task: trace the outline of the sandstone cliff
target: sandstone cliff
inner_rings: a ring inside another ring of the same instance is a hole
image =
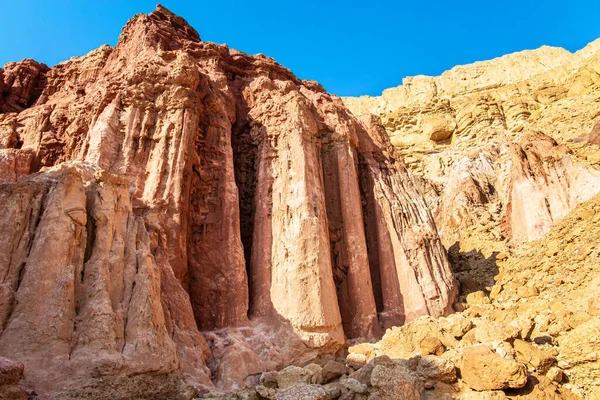
[[[105,46],[50,68],[30,60],[7,65],[0,73],[0,205],[0,355],[25,364],[24,387],[58,398],[125,398],[190,397],[196,389],[239,387],[249,375],[339,351],[347,339],[379,337],[382,329],[426,315],[450,314],[457,295],[457,285],[419,183],[399,160],[378,120],[353,118],[339,98],[327,94],[317,83],[302,81],[268,57],[246,55],[224,46],[200,41],[199,34],[182,19],[160,6],[152,14],[135,16],[124,28],[115,49]]]

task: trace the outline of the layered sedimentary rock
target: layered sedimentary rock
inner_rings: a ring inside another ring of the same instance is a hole
[[[0,112],[18,112],[32,105],[38,99],[41,94],[46,82],[45,76],[49,69],[46,65],[42,64],[30,59],[26,59],[18,63],[13,62],[6,64],[4,70],[0,68]]]
[[[449,314],[458,290],[432,216],[414,178],[398,160],[376,120],[357,121],[338,98],[328,95],[317,83],[298,80],[292,73],[265,56],[251,56],[204,41],[185,21],[159,6],[153,14],[135,16],[124,29],[115,48],[105,46],[50,69],[29,61],[6,66],[0,120],[0,166],[1,250],[0,355],[25,363],[25,386],[57,397],[148,398],[191,395],[186,388],[231,387],[242,384],[246,375],[338,351],[347,339],[377,337],[383,328],[424,315]]]
[[[421,178],[419,183],[434,217],[442,241],[449,250],[450,258],[464,293],[489,287],[498,269],[494,258],[508,246],[515,246],[540,237],[577,205],[599,192],[600,150],[597,139],[599,119],[598,98],[600,91],[600,38],[579,51],[571,53],[564,49],[545,46],[539,49],[511,54],[491,60],[453,68],[436,77],[420,76],[404,78],[402,86],[387,89],[378,97],[343,98],[344,102],[356,116],[371,112],[379,117],[393,145],[402,156],[410,170]]]
[[[563,218],[578,204],[589,199],[596,193],[600,191],[600,171],[586,166],[576,165],[567,146],[560,146],[551,138],[541,133],[526,135],[520,143],[511,145],[511,176],[510,191],[507,206],[507,224],[511,239],[515,241],[526,241],[538,239],[548,232],[553,224]]]

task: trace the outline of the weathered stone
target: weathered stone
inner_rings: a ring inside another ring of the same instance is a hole
[[[520,330],[514,326],[495,321],[488,321],[477,326],[474,331],[475,339],[480,343],[487,344],[491,344],[495,342],[511,342],[520,335]]]
[[[436,337],[426,337],[420,342],[421,354],[424,356],[432,354],[435,355],[439,355],[444,354],[445,348],[441,341]]]
[[[409,371],[398,365],[387,366],[383,365],[378,365],[373,369],[371,377],[371,385],[378,389],[382,400],[420,400],[425,392],[424,382],[420,379],[410,374]]]
[[[443,331],[437,320],[427,317],[422,317],[400,327],[394,327],[387,331],[379,343],[378,350],[378,354],[385,354],[392,358],[408,358],[416,354],[421,354],[421,343],[427,338],[437,338],[445,348],[455,347],[457,343],[456,339],[447,333]]]
[[[374,365],[370,364],[366,364],[368,365],[365,365],[357,371],[350,375],[350,377],[354,378],[360,382],[364,384],[369,385],[370,383],[371,374],[374,367]]]
[[[258,394],[263,398],[273,400],[277,394],[277,390],[275,388],[263,386],[264,385],[257,385],[255,389]]]
[[[312,371],[305,369],[301,367],[293,366],[289,366],[278,372],[277,379],[277,384],[279,388],[283,389],[297,384],[302,383],[310,384],[313,375]]]
[[[323,383],[327,383],[333,380],[338,378],[343,375],[348,373],[348,368],[343,364],[333,360],[327,362],[323,367],[321,371],[321,375],[322,377]]]
[[[600,379],[600,317],[594,317],[570,331],[565,333],[558,338],[559,348],[559,364],[566,373],[570,380],[576,379],[583,385],[592,385]]]
[[[344,388],[342,384],[338,381],[330,383],[324,386],[326,393],[328,399],[337,399],[341,397],[343,392],[342,389]]]
[[[533,367],[539,374],[546,374],[550,368],[556,361],[556,357],[548,352],[522,340],[515,340],[513,344],[518,359]]]
[[[369,343],[363,343],[356,345],[348,347],[348,351],[349,355],[353,354],[353,353],[361,355],[364,355],[365,358],[367,362],[368,362],[376,356],[376,350],[373,344]]]
[[[367,384],[363,383],[356,379],[352,378],[348,378],[348,379],[343,380],[343,385],[349,390],[355,393],[363,394],[367,393]]]
[[[275,397],[275,400],[295,400],[299,399],[312,400],[326,400],[327,396],[326,392],[324,388],[318,385],[298,384],[278,391]]]
[[[276,371],[269,371],[261,374],[259,381],[260,384],[268,388],[277,388],[278,382],[277,384],[278,374]]]
[[[349,353],[346,359],[346,362],[347,366],[356,370],[360,369],[361,368],[367,364],[367,356],[363,354],[353,353]]]
[[[418,362],[417,373],[425,379],[440,381],[447,383],[451,383],[456,382],[457,378],[456,369],[454,363],[448,360],[431,355],[423,357]]]
[[[515,388],[522,388],[527,382],[527,372],[524,365],[512,359],[503,358],[497,354],[490,348],[486,346],[480,345],[464,348],[462,354],[462,361],[460,370],[463,382],[471,388],[479,391]]]
[[[552,381],[558,383],[562,382],[563,378],[563,372],[560,368],[556,367],[552,367],[546,372],[546,376]]]
[[[471,306],[490,304],[490,300],[485,294],[483,291],[475,291],[477,292],[470,293],[467,295],[466,300],[468,305]]]
[[[446,318],[440,318],[439,322],[442,329],[455,338],[459,339],[467,332],[471,329],[473,325],[470,319],[465,317],[461,314],[454,314]]]
[[[24,369],[24,365],[21,363],[12,361],[6,358],[0,357],[0,386],[7,385],[18,385],[23,376]]]

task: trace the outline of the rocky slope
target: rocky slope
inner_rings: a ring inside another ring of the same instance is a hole
[[[183,20],[160,6],[149,15],[137,15],[125,26],[115,49],[105,46],[50,68],[31,60],[8,64],[0,73],[0,232],[0,356],[25,364],[21,386],[40,398],[186,398],[215,387],[226,389],[240,387],[248,375],[308,362],[339,351],[347,340],[374,339],[386,328],[426,315],[440,316],[451,313],[458,287],[418,180],[404,168],[377,118],[356,119],[337,97],[328,95],[317,83],[300,80],[268,57],[247,55],[223,46],[201,41],[198,33]]]
[[[498,255],[499,272],[488,294],[481,291],[470,293],[464,304],[465,310],[446,317],[436,318],[423,316],[400,327],[389,328],[379,342],[351,345],[345,358],[322,360],[317,364],[294,367],[249,377],[248,388],[232,394],[213,393],[207,397],[215,399],[305,399],[314,400],[337,399],[351,400],[444,399],[600,399],[600,305],[598,288],[600,283],[600,249],[597,244],[600,233],[600,194],[578,206],[549,231],[546,237]]]

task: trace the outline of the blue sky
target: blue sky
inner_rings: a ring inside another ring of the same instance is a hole
[[[330,92],[341,95],[380,94],[383,89],[399,85],[403,77],[418,74],[437,75],[455,65],[488,59],[519,50],[536,48],[544,44],[564,47],[573,52],[600,36],[600,0],[537,0],[389,1],[314,1],[193,1],[163,0],[161,4],[187,19],[204,40],[222,43],[251,54],[262,53],[275,58],[301,78],[318,80]],[[30,57],[51,65],[76,55],[82,55],[104,43],[114,45],[123,25],[136,13],[148,13],[154,9],[156,1],[135,0],[131,1],[0,0],[2,19],[0,26],[0,65]]]

